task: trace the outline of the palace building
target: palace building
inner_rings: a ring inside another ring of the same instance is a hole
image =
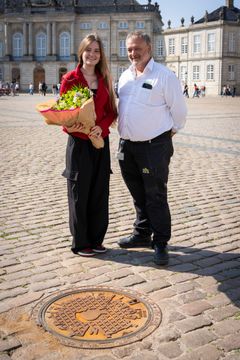
[[[226,0],[225,4],[211,13],[206,12],[200,20],[192,18],[187,26],[183,17],[179,27],[172,29],[170,20],[164,30],[159,3],[146,0],[146,5],[141,5],[135,0],[12,0],[0,0],[0,80],[6,82],[19,81],[21,91],[27,90],[31,81],[37,90],[39,81],[45,81],[49,89],[55,84],[59,83],[63,74],[76,67],[78,61],[77,54],[79,43],[88,33],[97,32],[102,39],[107,57],[114,80],[118,79],[120,75],[129,65],[126,49],[125,40],[128,33],[135,30],[140,30],[149,34],[153,44],[153,54],[155,61],[163,63],[175,72],[183,84],[187,83],[190,89],[195,83],[206,86],[206,93],[210,95],[219,95],[224,84],[235,88],[240,95],[240,9],[234,7],[234,0]]]

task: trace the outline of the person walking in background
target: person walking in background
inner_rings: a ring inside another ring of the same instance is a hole
[[[42,93],[45,97],[46,96],[47,86],[45,82],[43,82],[42,85]]]
[[[32,95],[33,95],[34,89],[33,83],[30,83],[29,86],[29,94]]]
[[[132,32],[127,37],[126,42],[127,52],[131,65],[120,77],[118,86],[119,102],[118,130],[120,135],[118,158],[122,176],[133,198],[136,214],[136,218],[132,235],[119,240],[118,243],[121,248],[130,248],[152,246],[155,252],[154,257],[154,262],[159,265],[166,265],[169,259],[167,245],[171,237],[171,217],[167,197],[167,186],[170,160],[173,152],[172,136],[184,126],[186,115],[186,106],[180,83],[174,73],[161,64],[155,62],[152,56],[151,38],[146,34],[141,32]],[[150,238],[153,233],[153,239]]]
[[[15,84],[15,91],[16,95],[19,95],[19,84],[18,80]]]
[[[201,87],[200,91],[201,97],[205,97],[206,93],[206,86],[204,85],[202,86]]]
[[[185,83],[183,94],[185,97],[189,98],[188,87],[187,83],[186,85]]]
[[[199,89],[196,83],[195,82],[194,87],[193,98],[196,97],[200,98],[199,97]]]
[[[52,91],[53,95],[56,95],[57,93],[57,86],[58,85],[54,84],[52,86]]]
[[[75,70],[71,71],[63,76],[60,91],[60,95],[71,89],[73,86],[80,85],[88,87],[94,94],[94,100],[96,116],[96,124],[91,130],[89,136],[82,133],[80,124],[63,129],[69,134],[66,152],[66,167],[62,175],[67,179],[69,212],[69,221],[70,229],[73,239],[72,244],[72,248],[73,253],[86,257],[93,256],[97,253],[102,253],[106,252],[106,248],[102,245],[108,225],[108,208],[110,172],[109,127],[113,123],[117,116],[117,112],[113,87],[111,78],[103,48],[102,42],[96,34],[89,34],[81,42],[78,53],[79,63]],[[96,149],[92,144],[88,137],[100,137],[101,135],[104,139],[104,147],[100,149]]]
[[[41,81],[40,81],[38,86],[39,94],[40,95],[42,95],[42,85],[43,85]]]
[[[57,94],[59,94],[61,85],[59,82],[57,85]]]
[[[16,85],[15,81],[12,81],[10,84],[11,95],[14,96],[16,95]]]

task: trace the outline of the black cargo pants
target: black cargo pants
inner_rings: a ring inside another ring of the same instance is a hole
[[[96,149],[92,144],[90,140],[85,140],[69,135],[66,151],[66,168],[62,174],[67,180],[69,212],[69,223],[70,231],[73,237],[72,246],[72,251],[77,251],[86,248],[92,248],[102,244],[108,225],[108,216],[109,185],[110,175],[110,163],[109,140],[107,136],[104,140],[105,144],[103,149]]]
[[[170,159],[173,154],[173,147],[171,135],[171,131],[168,131],[153,139],[148,141],[138,142],[134,142],[127,140],[120,139],[119,148],[119,152],[124,154],[118,158],[124,160],[119,160],[122,176],[133,198],[136,214],[136,219],[134,225],[134,235],[147,236],[153,234],[153,246],[165,247],[171,236],[171,217],[167,197],[167,187]]]

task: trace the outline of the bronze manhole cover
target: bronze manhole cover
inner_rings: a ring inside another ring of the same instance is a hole
[[[119,346],[131,343],[142,339],[154,331],[159,325],[161,321],[161,312],[158,306],[144,296],[128,290],[118,290],[107,287],[84,287],[77,290],[69,292],[61,293],[52,297],[48,297],[37,311],[40,324],[48,331],[57,337],[65,345],[83,348],[107,348]]]

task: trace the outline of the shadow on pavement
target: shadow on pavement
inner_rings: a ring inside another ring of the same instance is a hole
[[[175,246],[169,246],[170,260],[168,266],[161,267],[154,264],[153,259],[153,251],[144,249],[111,249],[105,254],[97,257],[100,259],[114,261],[120,263],[136,266],[141,266],[150,267],[156,269],[163,269],[170,272],[189,273],[201,276],[210,276],[216,279],[219,284],[218,286],[218,290],[226,295],[236,306],[240,307],[240,257],[239,253],[235,253],[227,252],[223,253],[211,250],[201,249],[193,247]]]

